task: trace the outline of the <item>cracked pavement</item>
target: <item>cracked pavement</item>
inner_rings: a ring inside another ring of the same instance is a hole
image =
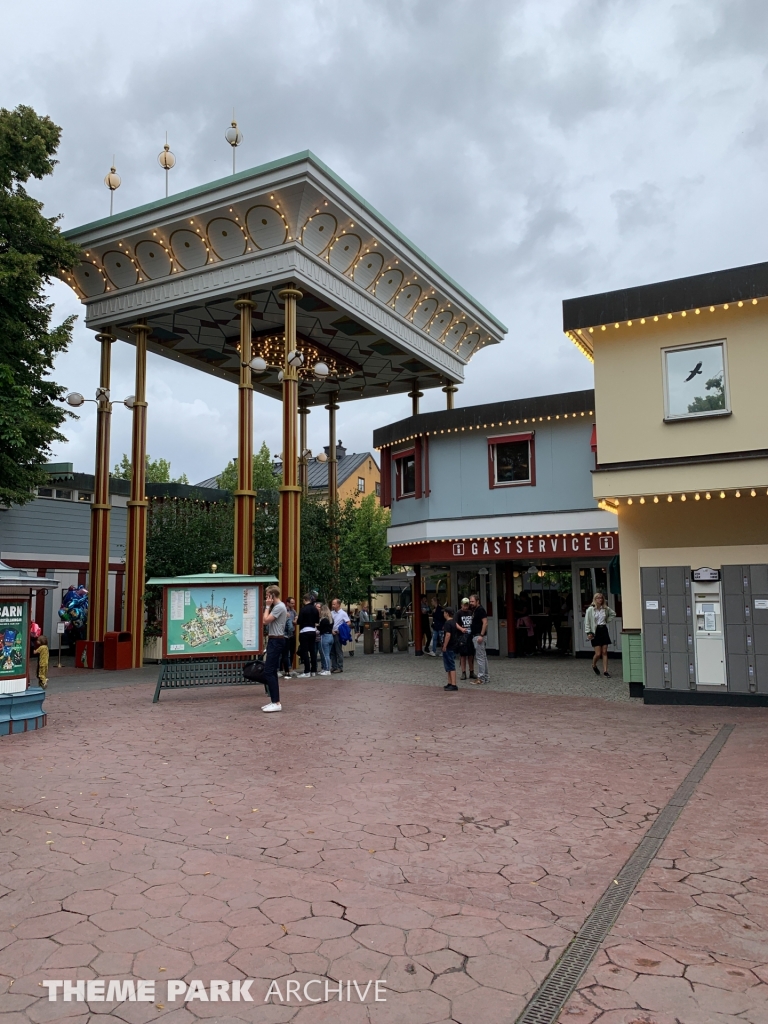
[[[287,681],[281,715],[262,716],[259,686],[164,693],[159,705],[151,705],[151,682],[86,692],[50,687],[48,728],[0,741],[4,783],[0,801],[0,1006],[10,1024],[87,1020],[106,1013],[132,1024],[158,1019],[189,1024],[202,1017],[222,1021],[507,1024],[515,1019],[656,816],[725,720],[737,727],[653,862],[560,1019],[598,1024],[765,1024],[768,1019],[768,819],[765,803],[768,712],[764,709],[645,707],[638,702],[467,689],[448,695],[430,686],[379,685],[371,668],[355,674],[357,658],[341,678]],[[263,1002],[271,981],[289,979],[386,979],[386,1002]],[[153,978],[160,984],[154,1003],[47,1002],[42,979]],[[162,991],[166,979],[254,979],[252,1003],[167,1002]],[[402,658],[400,674],[424,670]]]

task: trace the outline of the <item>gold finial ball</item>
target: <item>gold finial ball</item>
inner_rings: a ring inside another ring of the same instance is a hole
[[[218,567],[216,563],[212,563],[211,566],[211,573],[215,574],[217,571]]]
[[[116,168],[112,166],[109,173],[105,177],[104,182],[106,186],[110,191],[114,191],[120,187],[121,183],[121,177],[116,172]]]
[[[158,161],[161,167],[166,170],[169,170],[175,166],[176,159],[174,155],[170,150],[169,144],[165,143],[163,151],[158,155]]]

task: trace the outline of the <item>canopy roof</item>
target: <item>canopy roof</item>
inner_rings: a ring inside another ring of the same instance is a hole
[[[209,572],[211,573],[189,574],[176,577],[158,577],[147,580],[147,585],[164,585],[169,586],[239,584],[247,585],[252,584],[270,584],[279,582],[276,576],[268,575],[253,575]]]
[[[293,282],[305,295],[298,305],[297,328],[305,362],[300,374],[300,397],[309,404],[325,404],[333,392],[344,400],[438,386],[463,380],[464,366],[478,349],[501,340],[507,329],[313,154],[306,151],[66,232],[83,247],[83,263],[65,278],[87,306],[86,321],[94,329],[112,328],[120,339],[131,341],[130,326],[143,317],[151,327],[148,350],[235,382],[239,374],[239,315],[233,302],[247,292],[256,303],[253,316],[253,351],[274,366],[280,362],[283,342],[283,305],[277,296],[281,288]],[[281,390],[275,369],[254,380],[255,389],[279,398]],[[328,364],[332,375],[321,384],[310,370],[319,360]]]

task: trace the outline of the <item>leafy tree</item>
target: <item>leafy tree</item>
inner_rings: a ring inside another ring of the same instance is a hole
[[[724,409],[725,405],[724,382],[722,374],[719,374],[705,382],[705,389],[714,393],[704,396],[696,396],[688,406],[688,412],[693,413]]]
[[[149,500],[147,523],[147,576],[176,576],[210,571],[211,564],[215,563],[221,572],[231,572],[233,564],[233,507],[231,501],[213,502],[191,499],[154,498]],[[148,611],[149,633],[156,632],[151,626],[159,618],[161,587],[148,587],[146,598]]]
[[[265,442],[263,442],[258,452],[253,457],[253,490],[274,490],[278,484],[278,479],[273,468],[272,457]],[[237,459],[232,459],[217,478],[218,487],[234,492],[238,487],[237,474]]]
[[[177,478],[171,478],[170,473],[171,461],[160,458],[152,460],[148,452],[145,457],[145,463],[146,481],[150,483],[174,483],[189,484],[186,474],[182,474]],[[131,462],[128,456],[124,453],[120,462],[116,464],[111,474],[115,479],[131,480]]]
[[[358,503],[352,498],[347,499],[340,508],[339,523],[339,596],[348,604],[359,602],[367,598],[371,578],[391,570],[391,558],[387,540],[387,531],[390,521],[390,511],[379,506],[374,494],[369,494]]]
[[[32,177],[40,179],[53,172],[61,131],[48,117],[39,117],[31,107],[21,105],[14,110],[0,109],[0,452],[0,501],[21,504],[33,498],[33,489],[48,480],[44,469],[53,442],[66,440],[58,429],[68,413],[54,403],[64,398],[64,389],[49,377],[57,354],[68,349],[75,317],[68,318],[56,327],[51,327],[52,304],[45,301],[44,286],[62,271],[75,267],[80,259],[79,248],[63,238],[57,225],[59,217],[43,217],[42,204],[28,195],[23,185]]]

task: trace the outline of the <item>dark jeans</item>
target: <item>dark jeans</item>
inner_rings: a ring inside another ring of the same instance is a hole
[[[333,645],[331,649],[331,670],[337,669],[343,672],[344,653],[342,644],[338,637],[338,634],[333,634]]]
[[[314,630],[313,631],[299,634],[299,654],[302,659],[305,673],[317,673],[317,649],[316,634]]]
[[[285,637],[269,637],[265,659],[264,681],[267,683],[271,702],[280,703],[278,674],[287,645]]]
[[[280,670],[288,674],[292,671],[296,648],[296,638],[295,634],[285,638],[285,648],[280,666]]]

